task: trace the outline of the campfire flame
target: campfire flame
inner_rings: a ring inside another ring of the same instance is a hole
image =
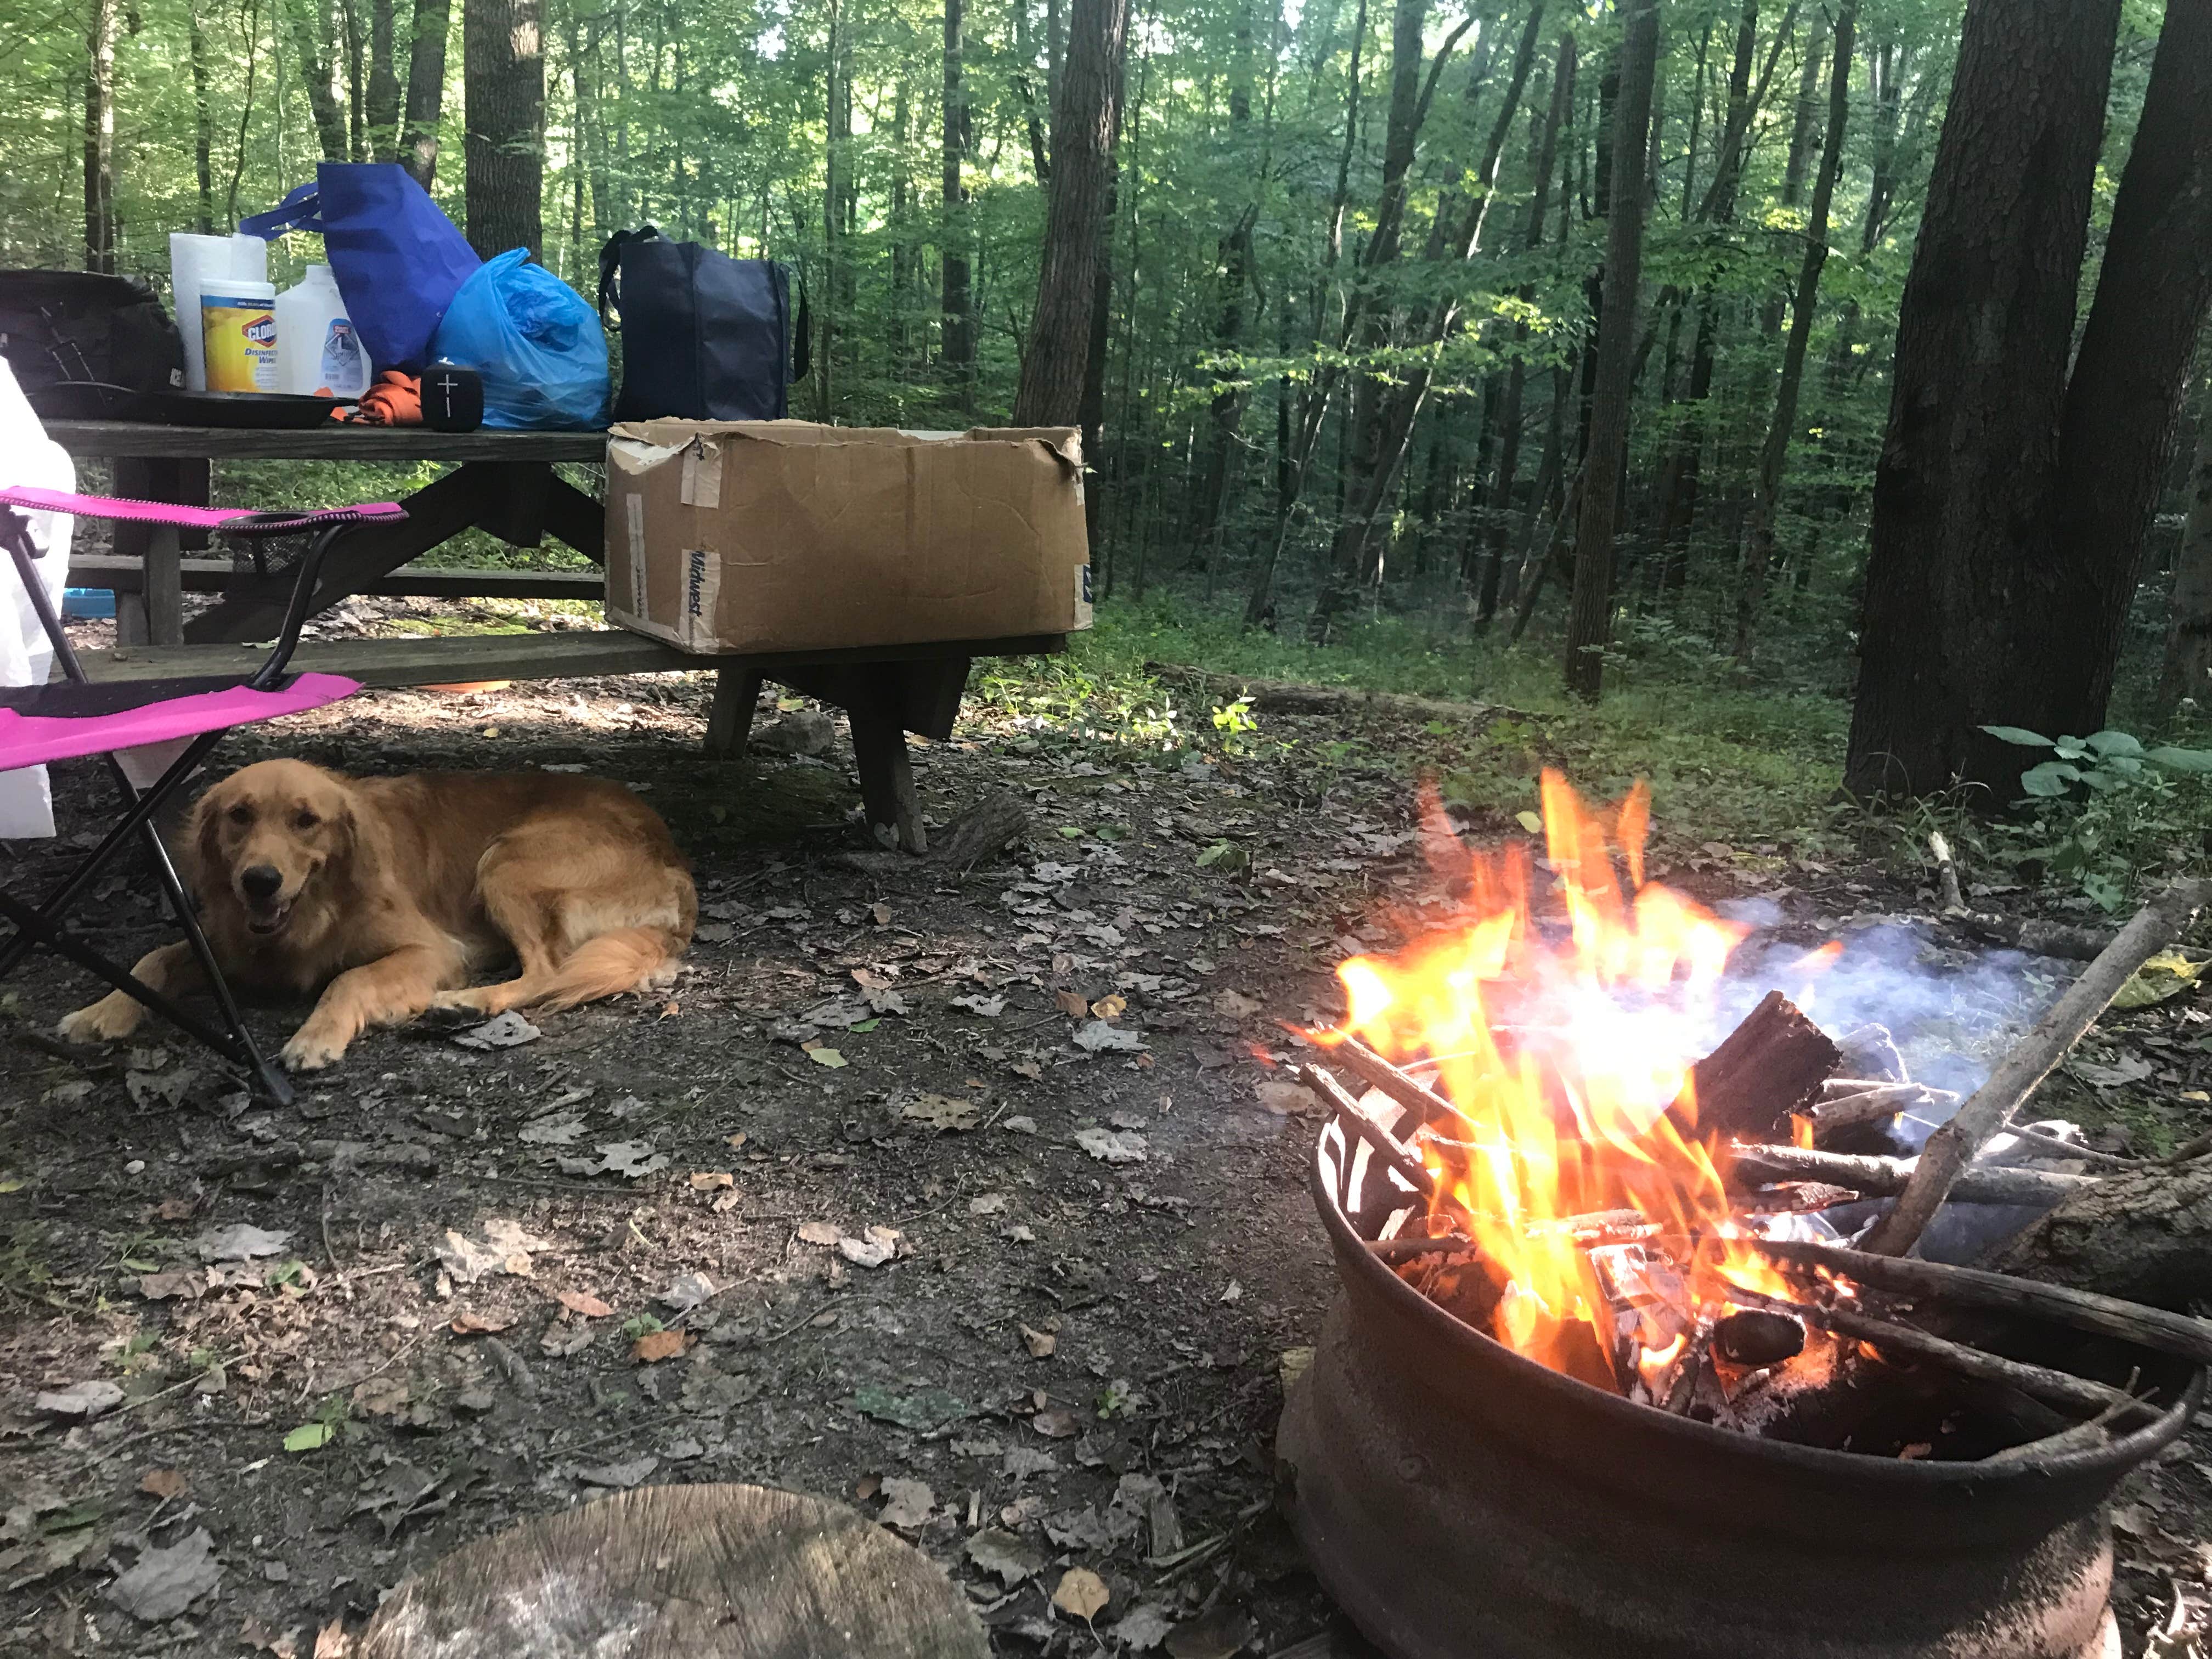
[[[1525,846],[1485,853],[1464,848],[1432,799],[1426,803],[1431,858],[1461,861],[1472,913],[1463,924],[1394,956],[1357,956],[1339,967],[1349,1006],[1344,1028],[1393,1061],[1432,1066],[1437,1090],[1458,1111],[1415,1144],[1437,1186],[1429,1230],[1455,1226],[1473,1238],[1499,1285],[1492,1334],[1548,1367],[1589,1377],[1595,1360],[1620,1391],[1658,1395],[1691,1343],[1686,1332],[1730,1310],[1727,1281],[1756,1292],[1787,1297],[1788,1283],[1743,1243],[1717,1165],[1718,1137],[1699,1134],[1691,1067],[1705,1049],[1709,1016],[1730,955],[1747,931],[1644,876],[1650,797],[1641,782],[1612,808],[1587,804],[1559,772],[1541,779],[1546,852],[1566,924],[1539,925],[1535,869]],[[1601,1286],[1591,1253],[1568,1218],[1631,1210],[1656,1230],[1670,1293],[1627,1302],[1642,1310],[1640,1328],[1626,1332],[1620,1285]]]

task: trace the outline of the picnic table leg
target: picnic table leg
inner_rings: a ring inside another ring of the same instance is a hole
[[[854,692],[847,706],[866,818],[876,840],[915,854],[926,854],[929,846],[907,746],[900,683],[895,674],[872,667],[855,672]]]
[[[144,572],[141,593],[118,596],[118,641],[122,644],[177,645],[183,642],[180,533],[175,526],[119,522],[115,532],[117,552],[140,556]],[[113,488],[118,496],[160,502],[182,501],[185,484],[176,462],[147,458],[117,458],[113,463]]]
[[[706,734],[705,751],[710,758],[726,759],[743,756],[765,677],[739,661],[718,668]]]

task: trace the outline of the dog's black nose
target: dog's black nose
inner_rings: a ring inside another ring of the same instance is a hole
[[[242,891],[252,900],[266,900],[275,897],[283,884],[283,875],[275,867],[264,865],[247,867],[240,873],[239,881]]]

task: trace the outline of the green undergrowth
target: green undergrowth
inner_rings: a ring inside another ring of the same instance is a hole
[[[1435,781],[1446,799],[1504,823],[1536,805],[1536,776],[1555,765],[1592,796],[1617,797],[1640,776],[1651,781],[1657,831],[1674,840],[1785,841],[1818,849],[1836,833],[1832,822],[1849,709],[1833,698],[1741,688],[1718,673],[1626,659],[1609,666],[1607,695],[1591,706],[1565,694],[1553,651],[1440,638],[1415,621],[1387,618],[1363,624],[1326,647],[1242,628],[1235,616],[1181,599],[1101,606],[1094,629],[1075,637],[1065,657],[980,665],[972,690],[1000,714],[1120,743],[1170,762],[1183,747],[1291,750],[1323,773],[1330,765],[1379,765]],[[1349,720],[1340,738],[1316,737],[1309,720],[1292,730],[1262,714],[1228,719],[1223,699],[1165,685],[1144,670],[1147,661],[1195,665],[1216,672],[1413,695],[1469,705],[1464,719]]]

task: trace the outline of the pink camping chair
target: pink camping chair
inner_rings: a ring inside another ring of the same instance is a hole
[[[329,705],[361,689],[357,682],[333,675],[284,672],[316,594],[317,576],[331,544],[350,526],[401,521],[405,510],[391,502],[295,513],[201,508],[25,488],[0,489],[0,538],[66,678],[44,685],[0,689],[0,772],[94,754],[106,756],[123,795],[125,815],[64,880],[33,907],[0,890],[0,914],[15,929],[0,946],[0,979],[40,944],[149,1008],[244,1073],[251,1083],[283,1104],[292,1097],[290,1084],[257,1048],[195,916],[191,902],[153,820],[230,728]],[[94,684],[88,681],[32,562],[40,557],[23,513],[38,510],[209,531],[237,542],[261,574],[270,572],[275,538],[306,537],[283,624],[268,657],[252,673]],[[173,912],[209,982],[220,1024],[204,1021],[64,930],[65,915],[101,868],[134,836],[146,847]],[[182,741],[184,748],[149,787],[136,787],[116,757],[118,751]]]

